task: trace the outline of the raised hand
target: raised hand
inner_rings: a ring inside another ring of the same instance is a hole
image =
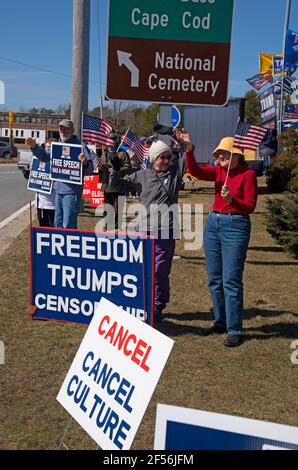
[[[189,151],[193,149],[193,146],[191,138],[189,133],[183,128],[181,129],[176,129],[174,130],[174,134],[182,143],[186,145],[186,149]]]

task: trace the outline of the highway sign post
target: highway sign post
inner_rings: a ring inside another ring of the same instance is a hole
[[[228,97],[228,82],[233,9],[234,0],[125,0],[109,0],[109,28],[107,82],[107,98],[114,100],[145,101],[163,103],[174,103],[200,105],[225,105]]]

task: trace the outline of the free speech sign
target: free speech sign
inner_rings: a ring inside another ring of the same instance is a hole
[[[51,180],[81,185],[83,181],[83,172],[82,163],[78,159],[78,157],[82,151],[81,145],[64,143],[52,143],[51,150]]]
[[[50,319],[59,321],[89,324],[102,295],[106,298],[138,318],[150,324],[153,322],[153,295],[154,281],[153,256],[154,240],[144,237],[123,237],[113,234],[98,234],[74,230],[53,229],[38,227],[32,227],[31,235],[32,245],[31,276],[31,306],[33,319]]]
[[[51,194],[52,190],[53,182],[50,178],[50,161],[42,162],[38,158],[34,157],[32,159],[32,166],[28,182],[27,189],[47,194]]]

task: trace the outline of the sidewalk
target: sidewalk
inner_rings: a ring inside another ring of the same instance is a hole
[[[4,220],[0,225],[0,256],[10,245],[26,228],[30,223],[30,208],[29,203],[26,209],[20,213],[12,221],[10,217],[5,220],[9,223],[5,223]],[[32,204],[32,219],[34,220],[36,216],[36,210],[34,204]]]

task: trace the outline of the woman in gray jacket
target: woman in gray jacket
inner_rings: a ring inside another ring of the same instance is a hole
[[[178,195],[185,169],[185,162],[184,157],[172,162],[173,155],[170,146],[159,140],[151,145],[148,156],[151,166],[123,178],[120,175],[120,159],[115,155],[111,160],[113,167],[110,177],[110,186],[121,193],[136,192],[140,193],[141,211],[138,230],[145,234],[154,236],[155,240],[155,321],[162,321],[163,317],[162,312],[169,300],[170,294],[169,278],[175,246],[175,239],[180,238],[180,233],[178,221]]]

